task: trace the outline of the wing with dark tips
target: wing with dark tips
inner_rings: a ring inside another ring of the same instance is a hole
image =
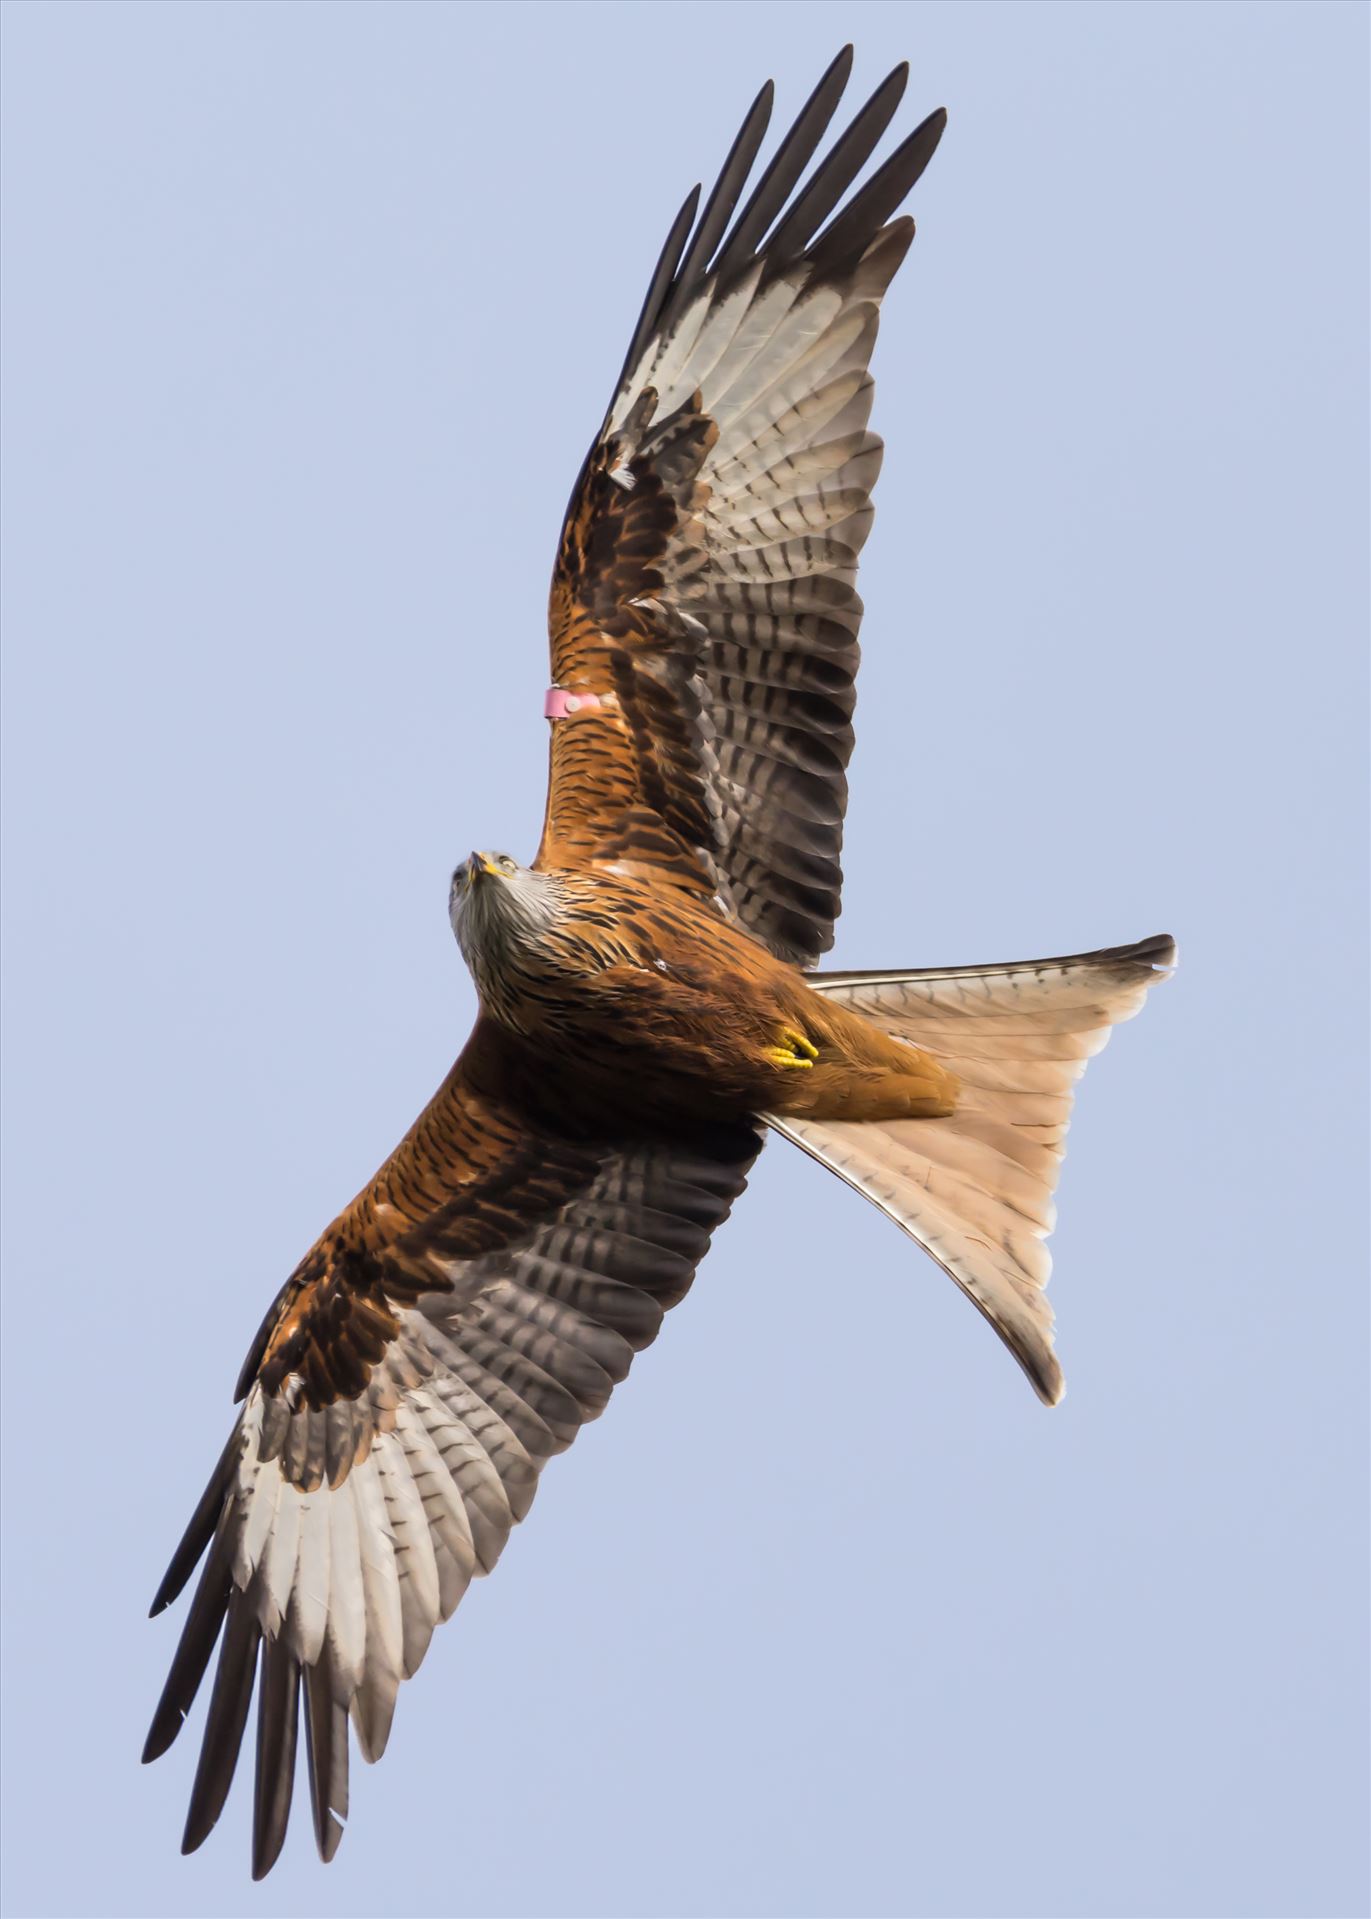
[[[782,956],[810,965],[830,946],[842,888],[840,858],[861,610],[854,583],[883,447],[867,426],[873,390],[868,369],[881,300],[912,239],[912,222],[892,217],[933,155],[945,118],[933,113],[854,194],[851,190],[898,109],[908,74],[903,65],[890,74],[800,184],[837,108],[852,63],[846,48],[822,78],[730,228],[771,111],[769,86],[755,100],[692,233],[693,198],[681,212],[659,261],[610,412],[579,478],[563,529],[550,603],[552,673],[558,686],[597,696],[553,723],[550,787],[541,858],[544,864],[613,863],[717,899],[724,913]]]
[[[688,1286],[714,1232],[741,1190],[760,1141],[753,1127],[712,1126],[665,1136],[587,1129],[568,1094],[564,1110],[529,1093],[536,1080],[511,1045],[483,1023],[439,1094],[382,1171],[301,1262],[256,1346],[244,1408],[153,1605],[160,1612],[205,1559],[143,1756],[153,1760],[177,1738],[218,1646],[219,1652],[182,1847],[202,1844],[223,1810],[257,1691],[252,1872],[260,1878],[278,1857],[289,1818],[302,1707],[310,1804],[320,1856],[332,1858],[347,1815],[349,1720],[366,1759],[385,1749],[400,1681],[417,1670],[435,1626],[452,1613],[472,1577],[490,1570],[531,1501],[542,1465],[595,1416]]]

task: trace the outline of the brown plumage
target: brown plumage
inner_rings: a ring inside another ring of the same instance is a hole
[[[334,1855],[347,1809],[349,1723],[366,1759],[385,1749],[399,1683],[530,1505],[542,1465],[598,1413],[692,1278],[770,1126],[830,1167],[921,1242],[991,1321],[1048,1402],[1062,1392],[1044,1293],[1052,1203],[1074,1078],[1173,960],[1167,939],[1062,960],[903,973],[806,974],[833,940],[861,610],[854,583],[882,447],[868,427],[878,306],[914,235],[897,209],[933,154],[944,119],[932,114],[854,194],[849,191],[900,102],[906,70],[892,73],[801,186],[847,79],[850,49],[826,73],[740,211],[772,102],[759,94],[702,213],[690,196],[659,259],[615,396],[567,508],[549,603],[554,702],[547,815],[535,866],[475,854],[453,875],[452,923],[481,995],[481,1016],[459,1059],[404,1141],[304,1257],[269,1310],[239,1376],[240,1418],[153,1604],[160,1611],[205,1561],[144,1755],[171,1744],[220,1647],[183,1845],[199,1846],[223,1810],[255,1688],[259,1697],[252,1871],[268,1871],[285,1837],[302,1717],[312,1816],[321,1856]]]

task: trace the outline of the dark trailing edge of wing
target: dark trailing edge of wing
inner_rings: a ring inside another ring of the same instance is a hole
[[[149,1617],[156,1617],[179,1596],[215,1531],[232,1478],[240,1443],[239,1431],[236,1424],[170,1562],[150,1608]]]
[[[232,1543],[226,1517],[218,1515],[206,1563],[198,1583],[141,1756],[145,1764],[166,1752],[179,1733],[202,1680],[227,1608],[230,1589]],[[176,1554],[178,1561],[184,1557],[190,1539],[189,1533]],[[194,1561],[181,1574],[182,1584],[194,1566]]]
[[[560,1367],[576,1364],[577,1346],[535,1357],[523,1348],[518,1327],[480,1334],[469,1353],[462,1344],[461,1314],[443,1325],[449,1364],[460,1354],[470,1365],[460,1376],[481,1396],[488,1391],[519,1444],[529,1448],[529,1475],[603,1407],[610,1385],[626,1373],[629,1356],[653,1341],[665,1310],[683,1296],[717,1226],[741,1191],[761,1140],[752,1124],[683,1124],[660,1136],[642,1128],[632,1142],[583,1149],[582,1180],[554,1209],[542,1204],[506,1243],[467,1255],[493,1287],[516,1282],[525,1297],[574,1308],[587,1331],[622,1341],[622,1365],[602,1347],[600,1359],[564,1376]],[[202,1845],[224,1810],[257,1689],[251,1872],[262,1879],[279,1857],[290,1815],[301,1718],[304,1725],[308,1795],[318,1853],[328,1862],[341,1843],[348,1806],[349,1711],[354,1691],[340,1681],[332,1641],[326,1637],[312,1661],[289,1641],[284,1617],[275,1635],[263,1626],[253,1593],[235,1581],[235,1557],[242,1544],[243,1507],[234,1498],[245,1438],[239,1421],[221,1455],[153,1602],[156,1613],[172,1602],[204,1560],[143,1752],[145,1763],[164,1754],[179,1735],[214,1660],[213,1679],[182,1841],[187,1854]],[[389,1732],[394,1688],[387,1706],[360,1706],[359,1732],[367,1758],[379,1757]],[[526,1512],[533,1486],[510,1483],[505,1532]],[[565,1426],[552,1417],[554,1396],[565,1411]],[[500,1357],[491,1350],[502,1338],[515,1340]],[[286,1469],[289,1447],[271,1455]]]
[[[658,260],[608,412],[574,487],[563,526],[549,607],[554,679],[610,688],[624,724],[572,750],[557,734],[541,860],[637,857],[724,901],[726,913],[779,957],[810,967],[830,948],[840,904],[842,831],[862,609],[855,578],[882,447],[868,427],[872,390],[869,366],[879,304],[914,236],[914,222],[898,212],[937,148],[947,117],[938,109],[869,171],[907,90],[908,65],[895,66],[851,117],[836,119],[853,63],[850,46],[837,55],[744,198],[773,108],[769,85],[752,102],[711,193],[685,202]],[[825,333],[799,378],[821,380],[810,406],[785,410],[767,424],[768,439],[728,440],[729,457],[710,455],[719,435],[761,431],[747,416],[730,417],[742,394],[765,410],[783,389],[753,329],[787,312],[786,287],[796,305],[792,325],[778,317],[780,352],[788,352],[802,322],[798,303],[820,295],[811,315]],[[856,332],[825,334],[836,293],[838,311],[861,312]],[[628,463],[638,490],[629,502],[614,485],[615,462]],[[659,383],[669,387],[670,419],[656,420]]]
[[[726,272],[754,257],[757,247],[781,211],[819,143],[846,86],[852,66],[853,50],[850,44],[840,52],[820,80],[773,157],[716,261],[717,271]]]
[[[752,104],[697,223],[700,188],[696,186],[680,210],[662,249],[620,373],[620,387],[654,335],[671,327],[712,274],[731,277],[746,271],[761,253],[770,267],[780,269],[807,254],[821,272],[838,274],[851,267],[923,173],[946,126],[946,111],[938,108],[913,132],[827,227],[823,228],[884,134],[902,98],[908,78],[908,64],[898,65],[867,100],[792,203],[790,196],[832,120],[849,78],[854,53],[850,44],[836,56],[777,149],[750,199],[725,237],[724,230],[750,173],[770,118],[773,90],[769,81]]]
[[[182,1839],[183,1854],[197,1849],[205,1840],[223,1810],[235,1772],[256,1676],[261,1630],[249,1607],[229,1607]]]
[[[293,1795],[301,1668],[288,1646],[280,1637],[263,1641],[261,1686],[259,1691],[252,1845],[252,1877],[258,1881],[274,1866],[284,1840]]]
[[[808,250],[819,273],[838,272],[859,256],[889,217],[895,212],[921,176],[935,152],[946,124],[946,110],[937,109],[899,146]]]
[[[767,243],[767,254],[779,264],[799,257],[823,221],[827,219],[876,146],[895,113],[907,85],[908,67],[904,62],[886,78],[836,142],[803,191],[796,198]]]
[[[703,276],[727,227],[767,129],[774,100],[774,84],[769,80],[758,94],[736,138],[674,278],[671,297],[657,318],[657,325],[668,326],[677,316],[687,289]]]

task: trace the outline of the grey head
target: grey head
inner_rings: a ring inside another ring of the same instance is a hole
[[[496,998],[497,984],[512,959],[533,954],[559,915],[560,893],[554,877],[527,868],[503,852],[474,852],[453,872],[449,904],[451,927],[479,989],[486,998]]]

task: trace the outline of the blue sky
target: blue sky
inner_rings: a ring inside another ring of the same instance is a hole
[[[1366,1912],[1365,1358],[1366,10],[1351,5],[1183,6],[39,6],[4,8],[6,1910],[16,1915],[1245,1915]],[[1047,1414],[979,1318],[920,1253],[809,1161],[773,1144],[690,1296],[601,1422],[550,1468],[534,1515],[404,1689],[387,1759],[355,1773],[348,1836],[325,1874],[301,1815],[273,1878],[249,1884],[245,1786],[196,1858],[177,1856],[194,1746],[136,1763],[181,1615],[147,1624],[145,1606],[225,1434],[240,1356],[284,1273],[401,1134],[461,1044],[474,999],[445,920],[450,865],[473,843],[532,853],[544,794],[545,589],[564,498],[608,396],[661,234],[688,184],[715,168],[760,81],[775,76],[783,124],[845,37],[863,90],[910,58],[904,127],[944,103],[950,129],[913,202],[920,235],[885,309],[875,422],[889,446],[861,581],[867,612],[838,965],[1023,958],[1175,931],[1184,967],[1089,1070],[1063,1184],[1053,1287],[1069,1398]]]

